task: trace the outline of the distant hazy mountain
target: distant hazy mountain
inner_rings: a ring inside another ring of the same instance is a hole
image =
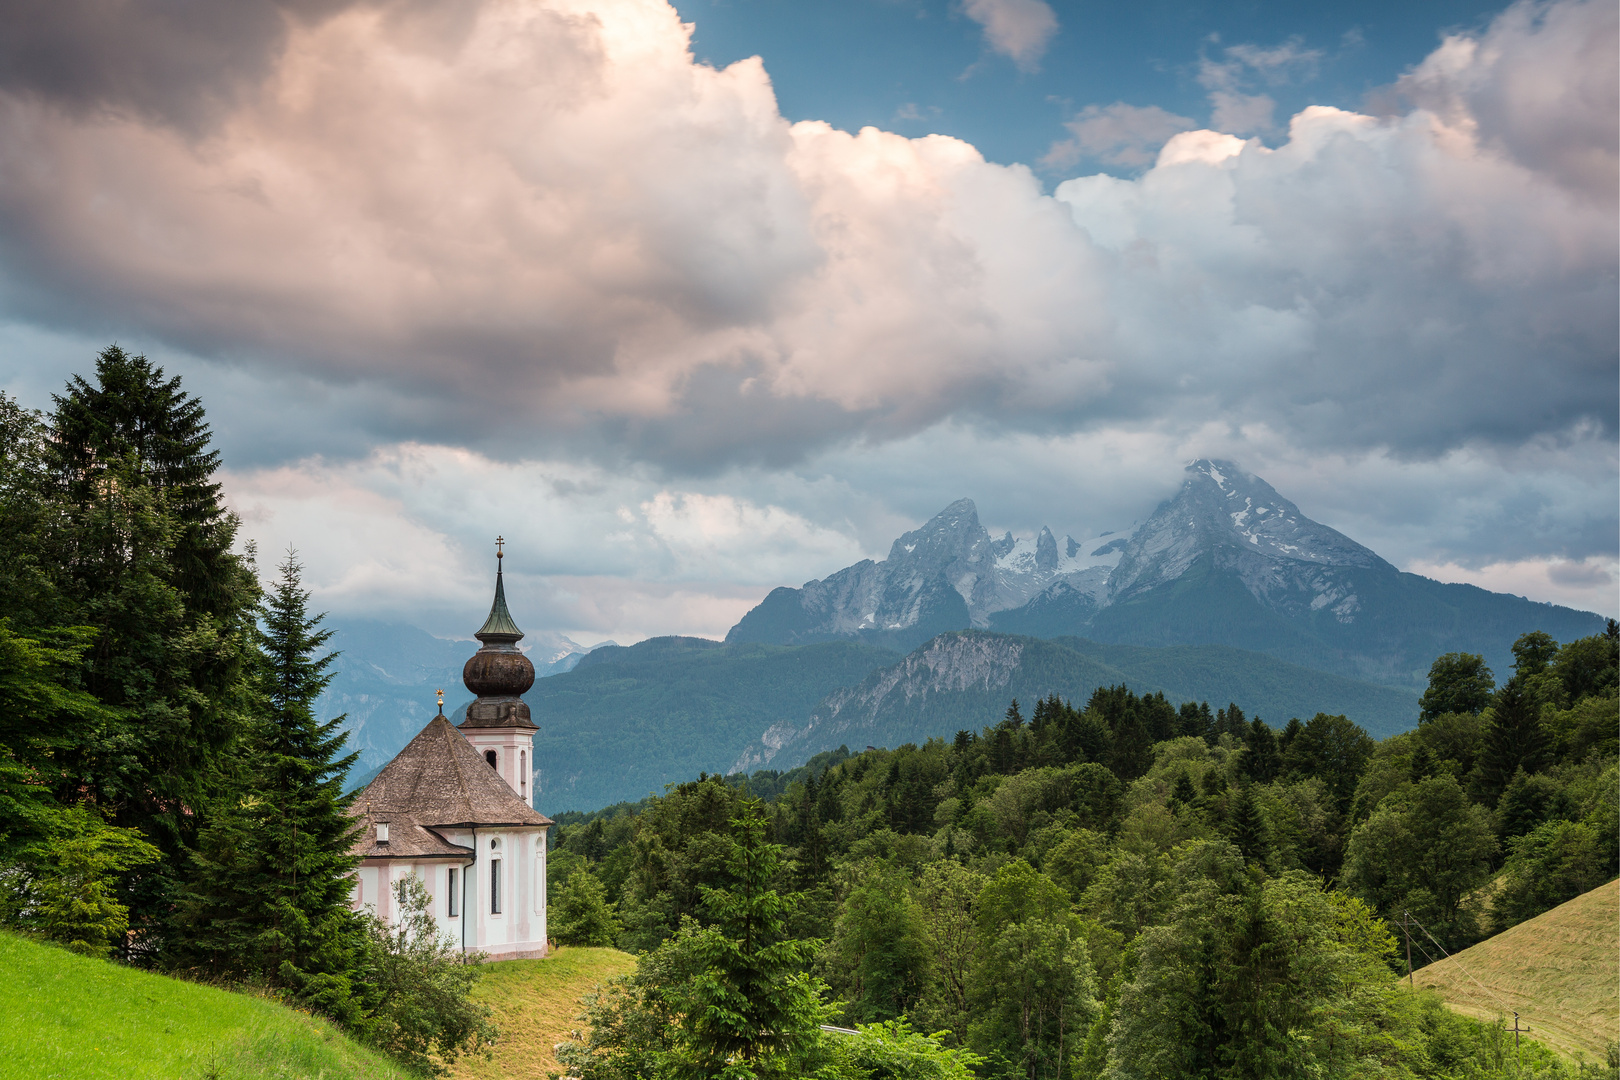
[[[842,638],[880,639],[909,648],[943,631],[979,627],[1033,637],[1081,636],[1103,642],[1146,645],[1220,644],[1265,653],[1310,668],[1397,687],[1421,689],[1433,658],[1450,650],[1481,653],[1499,673],[1511,667],[1510,645],[1523,632],[1540,629],[1563,641],[1600,632],[1604,621],[1594,614],[1402,573],[1361,544],[1308,518],[1261,479],[1228,462],[1201,460],[1188,467],[1182,489],[1127,538],[1056,542],[1048,528],[1031,540],[990,539],[969,499],[958,501],[919,529],[898,539],[884,562],[865,561],[797,589],[777,588],[732,629],[727,640],[784,643]]]
[[[942,634],[893,665],[873,671],[863,681],[827,696],[802,722],[775,725],[733,763],[728,772],[790,767],[835,747],[894,746],[981,728],[999,719],[1011,698],[1020,699],[1028,716],[1035,701],[1053,693],[1082,706],[1096,687],[1125,684],[1140,694],[1162,691],[1173,702],[1206,701],[1215,709],[1232,702],[1280,727],[1293,717],[1307,719],[1319,712],[1343,714],[1380,738],[1410,728],[1417,720],[1418,695],[1306,669],[1259,653],[1217,645],[1158,648],[1103,644],[1076,638],[1045,640],[977,631]]]
[[[595,808],[661,791],[667,783],[695,778],[700,771],[722,772],[767,728],[786,722],[800,723],[829,692],[858,683],[871,671],[901,659],[896,652],[853,641],[836,641],[791,647],[673,637],[652,639],[629,647],[602,647],[583,659],[573,671],[538,682],[525,696],[540,731],[534,736],[536,806],[547,812]]]

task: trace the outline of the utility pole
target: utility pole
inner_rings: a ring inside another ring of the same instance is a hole
[[[1515,1022],[1514,1032],[1515,1036],[1516,1066],[1516,1073],[1522,1076],[1522,1049],[1520,1043],[1520,1032],[1529,1033],[1530,1029],[1526,1026],[1521,1029],[1520,1024],[1520,1014],[1516,1011],[1514,1012]]]

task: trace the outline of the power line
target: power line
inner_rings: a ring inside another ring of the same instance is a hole
[[[1452,960],[1475,984],[1500,1005],[1505,1013],[1513,1013],[1517,1019],[1518,1014],[1511,1006],[1482,983],[1463,965],[1419,922],[1411,918],[1412,923],[1418,926],[1429,939],[1444,955],[1445,959]],[[1419,949],[1428,957],[1427,951],[1423,949],[1420,942]],[[1431,959],[1431,964],[1439,962]]]

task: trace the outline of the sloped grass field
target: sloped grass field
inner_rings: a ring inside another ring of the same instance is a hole
[[[453,1077],[486,1080],[545,1080],[549,1072],[561,1069],[552,1051],[578,1025],[580,998],[611,978],[633,972],[636,962],[633,956],[615,949],[561,947],[544,959],[502,961],[486,964],[474,996],[492,1008],[501,1036],[490,1059],[469,1056],[458,1061],[452,1072]]]
[[[1579,1051],[1590,1061],[1603,1061],[1606,1045],[1620,1039],[1620,882],[1612,881],[1554,909],[1496,935],[1456,955],[1415,971],[1416,985],[1436,990],[1458,1013],[1493,1021],[1507,1010],[1519,1010],[1522,1022],[1531,1028],[1531,1037],[1572,1057]]]
[[[23,1080],[270,1080],[319,1077],[325,1080],[406,1080],[409,1074],[383,1057],[357,1045],[329,1023],[268,1000],[169,978],[74,954],[0,932],[0,1078]]]

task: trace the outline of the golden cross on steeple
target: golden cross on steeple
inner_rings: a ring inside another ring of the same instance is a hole
[[[497,559],[499,560],[503,558],[503,552],[504,538],[498,535],[496,540],[497,546]]]
[[[436,690],[439,715],[443,715],[444,693],[443,688]]]

